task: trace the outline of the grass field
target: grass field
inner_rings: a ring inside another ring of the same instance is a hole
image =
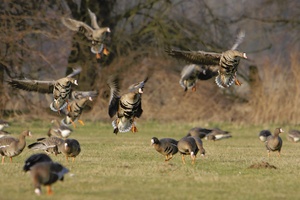
[[[35,196],[30,177],[21,170],[25,159],[34,153],[26,148],[19,156],[14,158],[12,163],[7,162],[0,166],[0,200],[24,199],[62,199],[66,200],[85,199],[198,199],[298,199],[300,194],[299,189],[300,162],[299,151],[299,144],[289,143],[285,137],[285,132],[281,135],[283,142],[282,156],[278,158],[277,153],[273,153],[269,159],[264,146],[257,138],[258,132],[267,127],[259,126],[240,126],[225,124],[212,124],[207,127],[217,126],[221,129],[231,131],[233,138],[214,142],[204,140],[204,147],[206,151],[206,158],[198,157],[195,165],[191,165],[190,158],[186,157],[187,164],[183,165],[179,153],[168,163],[164,163],[164,157],[155,151],[150,145],[150,141],[153,136],[160,138],[165,137],[171,137],[179,139],[186,134],[189,129],[200,124],[174,124],[150,122],[137,124],[139,132],[135,134],[129,133],[116,135],[112,134],[112,128],[109,123],[95,123],[87,122],[85,126],[78,126],[70,137],[77,139],[81,144],[82,152],[76,159],[74,163],[67,163],[63,155],[50,156],[71,170],[63,182],[58,182],[53,185],[54,195],[49,197],[45,193],[45,188],[42,188],[43,196]],[[34,134],[32,138],[27,139],[27,145],[45,135],[50,125],[45,122],[38,121],[29,123],[14,123],[8,130],[15,136],[28,127]],[[266,161],[278,168],[276,169],[250,169],[249,165]],[[281,127],[287,132],[290,127]],[[276,126],[269,127],[272,131]]]

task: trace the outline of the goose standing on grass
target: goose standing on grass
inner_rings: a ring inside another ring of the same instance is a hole
[[[52,127],[49,130],[47,134],[49,137],[54,136],[62,138],[68,138],[71,134],[73,131],[70,127],[60,124],[61,123],[57,120],[52,120],[51,123],[52,123]]]
[[[195,138],[191,136],[187,136],[189,137],[184,137],[178,141],[178,145],[177,143],[178,150],[182,156],[182,161],[185,165],[185,155],[190,155],[192,160],[192,164],[195,164],[196,156],[199,150]]]
[[[261,131],[260,131],[258,135],[261,142],[266,142],[268,136],[272,135],[272,133],[268,130],[263,130]]]
[[[296,130],[290,130],[288,134],[287,135],[287,140],[293,142],[299,142],[300,138],[300,131]]]
[[[26,142],[25,137],[30,136],[32,136],[31,132],[29,130],[25,130],[27,131],[24,131],[20,134],[18,139],[10,136],[5,136],[0,138],[0,153],[2,156],[2,164],[4,164],[5,155],[6,156],[10,158],[10,162],[12,162],[12,157],[18,156],[22,152],[26,145]]]
[[[73,125],[73,127],[76,127],[75,122],[77,121],[82,125],[84,125],[84,123],[83,121],[79,119],[84,109],[88,102],[88,101],[92,101],[92,97],[88,96],[90,97],[86,97],[79,99],[75,100],[69,103],[69,109],[66,111],[64,111],[66,115],[65,118],[61,120],[61,124],[66,126]]]
[[[113,132],[116,134],[119,132],[127,132],[131,130],[133,133],[138,131],[134,122],[135,118],[139,118],[142,114],[143,110],[142,109],[142,95],[145,84],[149,78],[147,77],[141,82],[134,84],[129,87],[129,92],[124,94],[120,97],[119,92],[120,88],[119,84],[119,80],[117,76],[111,76],[108,81],[108,85],[110,88],[110,94],[109,109],[108,113],[111,118],[116,115],[117,117],[112,123],[114,130]]]
[[[75,160],[75,157],[79,155],[81,151],[81,148],[79,142],[75,139],[66,139],[64,142],[64,147],[62,148],[62,152],[65,156],[68,163],[68,158],[70,157],[72,158],[72,162],[76,161]]]
[[[59,111],[66,107],[67,105],[68,99],[72,90],[72,85],[78,85],[77,80],[73,77],[81,72],[82,68],[76,68],[78,69],[74,69],[72,73],[65,77],[57,80],[49,81],[36,80],[22,79],[24,80],[16,79],[12,79],[7,82],[12,86],[12,87],[25,90],[28,91],[35,91],[41,93],[52,93],[53,95],[54,100],[53,101],[50,105],[51,110],[56,111],[54,112]]]
[[[99,27],[97,20],[96,15],[88,9],[89,14],[91,21],[91,27],[85,23],[80,21],[75,20],[70,18],[62,18],[62,23],[68,28],[73,31],[76,31],[81,33],[85,35],[86,38],[90,41],[91,41],[91,52],[95,54],[96,54],[96,58],[100,60],[102,51],[104,55],[108,55],[109,53],[104,43],[105,43],[106,38],[106,34],[111,32],[109,27]]]
[[[165,161],[169,161],[178,151],[177,145],[178,141],[172,138],[163,138],[159,140],[157,137],[153,137],[151,140],[151,144],[154,148],[156,151],[165,156]]]
[[[210,52],[200,51],[185,51],[170,49],[166,49],[166,52],[171,56],[176,58],[185,60],[193,64],[199,65],[214,66],[218,66],[217,73],[219,74],[215,74],[216,70],[213,70],[214,73],[211,75],[213,76],[217,75],[215,81],[218,86],[222,88],[230,87],[234,81],[236,85],[241,85],[241,83],[236,77],[238,67],[240,60],[240,58],[247,59],[246,53],[235,50],[243,40],[245,35],[245,33],[241,31],[238,35],[237,39],[235,43],[231,49],[221,53]],[[200,73],[205,74],[205,68],[200,68],[198,67],[193,70],[188,70],[181,76],[186,78],[184,79],[188,81],[191,76],[189,85],[193,85],[192,83],[198,80],[195,75]]]
[[[45,185],[47,189],[47,194],[49,195],[53,194],[53,192],[51,186],[53,184],[57,181],[59,180],[63,181],[64,179],[64,175],[69,172],[69,170],[60,164],[52,161],[50,157],[44,154],[35,154],[26,159],[25,164],[22,169],[26,172],[28,171],[30,172],[33,183],[34,188],[35,188],[34,192],[38,195],[41,195],[41,185]]]
[[[276,128],[273,135],[268,136],[266,141],[265,144],[267,149],[268,155],[269,158],[270,156],[270,151],[278,151],[278,156],[280,156],[281,149],[282,147],[282,143],[283,143],[281,138],[280,138],[279,134],[285,132],[280,128]]]
[[[213,128],[210,133],[207,134],[204,138],[207,140],[213,140],[213,141],[229,138],[233,137],[232,136],[228,131],[224,131],[218,128]]]
[[[56,155],[61,153],[62,152],[62,148],[64,144],[64,140],[62,138],[51,136],[53,137],[44,138],[40,138],[36,140],[38,141],[33,143],[29,145],[28,144],[28,148],[32,150],[40,150],[44,151],[49,154],[53,153],[54,154]]]

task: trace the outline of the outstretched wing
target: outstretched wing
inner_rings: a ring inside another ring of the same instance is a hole
[[[8,84],[15,88],[16,88],[28,91],[34,91],[42,93],[53,93],[53,89],[54,87],[55,81],[49,81],[31,80],[26,79],[22,80],[16,79],[12,79],[8,81]]]
[[[73,72],[70,74],[66,76],[68,77],[72,77],[78,74],[82,71],[82,68],[80,67],[76,67],[78,68],[73,68]]]
[[[241,30],[238,34],[236,40],[234,44],[231,48],[231,50],[236,50],[238,47],[243,41],[245,37],[245,31]]]
[[[221,59],[221,54],[219,53],[208,52],[200,51],[186,51],[170,49],[166,49],[165,51],[171,56],[180,59],[182,59],[194,64],[205,65],[219,65],[220,57]]]
[[[72,91],[71,94],[71,96],[73,100],[78,99],[80,99],[86,97],[91,97],[93,98],[98,96],[99,92],[97,91]]]
[[[120,88],[119,83],[119,78],[117,76],[113,76],[109,78],[107,83],[110,88],[110,93],[109,108],[108,113],[110,117],[112,117],[117,113],[119,106],[120,97],[119,92]]]
[[[99,25],[98,25],[96,16],[89,8],[88,11],[90,16],[91,22],[91,26],[95,29],[100,29]]]
[[[92,40],[93,38],[93,29],[89,26],[83,22],[71,19],[72,18],[62,18],[62,22],[65,26],[71,30],[76,31],[77,31],[84,34],[89,40]]]

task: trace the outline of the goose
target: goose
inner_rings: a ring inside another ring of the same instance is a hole
[[[192,128],[189,130],[187,135],[185,136],[196,136],[200,138],[201,139],[205,138],[206,135],[212,132],[212,129],[208,129],[199,127],[196,127]]]
[[[280,156],[280,154],[282,146],[282,140],[279,135],[279,134],[285,132],[280,128],[276,128],[273,135],[268,136],[266,141],[265,144],[268,154],[268,157],[270,157],[270,151],[278,151],[278,156]]]
[[[151,140],[151,144],[154,148],[156,151],[165,156],[165,161],[169,161],[178,151],[177,145],[178,141],[172,138],[163,138],[159,140],[157,137],[153,137]]]
[[[47,154],[41,153],[36,153],[38,154],[33,154],[25,160],[25,163],[23,167],[23,171],[27,172],[28,171],[29,171],[32,166],[40,162],[45,162],[52,161],[52,160]]]
[[[37,141],[28,145],[28,148],[32,150],[42,150],[49,154],[53,153],[54,154],[56,155],[62,153],[62,147],[64,144],[64,139],[57,137],[54,136],[46,138],[41,138],[37,139]]]
[[[111,32],[109,27],[99,27],[96,16],[89,8],[88,12],[91,19],[91,27],[85,23],[80,21],[75,20],[70,18],[62,18],[62,23],[70,30],[79,32],[85,35],[86,38],[90,41],[91,41],[91,52],[95,54],[97,59],[100,59],[101,57],[100,53],[103,52],[104,55],[108,55],[109,53],[104,44],[104,43],[106,39],[106,33],[110,33]]]
[[[116,134],[119,132],[127,132],[131,130],[133,133],[138,132],[134,122],[135,118],[140,118],[143,112],[142,107],[142,95],[145,84],[149,78],[147,77],[141,82],[134,84],[129,87],[129,92],[124,94],[120,96],[119,93],[119,78],[116,76],[111,76],[108,81],[108,85],[110,88],[110,95],[109,108],[108,113],[111,118],[116,115],[117,117],[112,123],[114,130],[113,132]]]
[[[62,138],[68,138],[71,134],[73,131],[70,127],[63,125],[57,120],[55,119],[56,120],[52,120],[51,123],[53,124],[51,128],[49,130],[47,134],[49,137],[54,136]]]
[[[300,139],[300,131],[296,130],[290,130],[288,134],[287,133],[287,137],[288,141],[295,142],[295,143],[299,141]]]
[[[64,147],[62,148],[62,152],[66,157],[67,163],[68,161],[68,157],[72,157],[72,162],[76,161],[75,160],[75,157],[79,155],[81,151],[81,148],[79,142],[75,139],[66,139],[64,142]]]
[[[34,187],[34,191],[37,195],[41,195],[41,186],[44,185],[47,187],[47,194],[49,195],[53,194],[53,192],[51,186],[54,183],[59,180],[63,181],[64,177],[65,174],[69,172],[69,170],[60,164],[52,161],[50,157],[44,154],[35,154],[26,159],[23,169],[25,172],[29,171],[33,182]]]
[[[10,136],[5,136],[0,138],[0,153],[2,157],[2,164],[4,164],[5,156],[9,157],[10,158],[10,162],[12,162],[12,157],[19,156],[17,155],[21,154],[26,145],[26,142],[25,137],[32,136],[31,132],[28,130],[24,130],[26,131],[21,132],[18,139]]]
[[[178,150],[182,156],[182,160],[183,164],[186,164],[185,159],[185,155],[190,155],[192,160],[192,164],[195,164],[196,156],[199,150],[198,146],[197,145],[196,140],[191,136],[187,136],[189,137],[184,137],[178,141],[178,145],[177,143]]]
[[[187,67],[182,71],[180,83],[183,83],[183,87],[187,90],[189,88],[194,88],[199,75],[200,74],[205,75],[207,71],[209,75],[203,76],[204,80],[216,76],[215,81],[218,86],[222,88],[226,88],[231,86],[234,81],[236,85],[241,85],[241,83],[236,77],[238,66],[241,58],[243,59],[247,59],[246,53],[235,50],[243,40],[245,35],[245,34],[242,30],[238,35],[235,43],[230,50],[225,51],[221,53],[210,52],[202,51],[187,51],[171,49],[166,49],[166,52],[171,56],[176,58],[185,60],[197,66]],[[188,83],[191,87],[186,87]],[[206,65],[206,67],[201,67],[202,65]]]
[[[0,130],[0,138],[7,136],[11,135],[10,134],[10,133],[6,131]]]
[[[207,140],[214,140],[212,141],[219,140],[229,138],[233,137],[232,136],[228,131],[224,131],[218,128],[213,128],[210,133],[207,134],[204,138]]]
[[[67,76],[59,79],[58,80],[48,81],[37,80],[23,79],[24,80],[16,79],[12,79],[8,81],[8,84],[15,88],[22,89],[28,91],[35,91],[41,93],[52,93],[53,95],[54,100],[53,101],[50,105],[51,110],[56,111],[54,112],[61,110],[65,107],[67,106],[67,102],[71,92],[71,88],[73,84],[78,85],[77,79],[73,78],[73,77],[81,72],[82,68],[75,68],[77,69],[73,69],[73,72]]]
[[[76,100],[70,102],[69,105],[69,109],[66,111],[64,111],[66,115],[64,119],[61,120],[61,124],[67,126],[71,125],[72,124],[74,128],[76,127],[75,122],[77,121],[82,125],[84,125],[84,123],[83,121],[79,119],[81,115],[83,110],[89,101],[93,101],[92,97],[90,96],[86,97],[84,97],[80,99],[76,99]]]
[[[0,131],[7,127],[9,127],[9,123],[7,121],[0,119]]]
[[[260,131],[258,135],[261,142],[266,142],[268,136],[272,135],[272,133],[268,130],[263,130],[261,131]]]

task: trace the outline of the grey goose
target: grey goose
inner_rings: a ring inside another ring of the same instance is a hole
[[[178,151],[177,145],[178,141],[172,138],[164,138],[158,139],[157,137],[153,137],[151,140],[151,144],[157,152],[165,156],[165,161],[169,161]]]
[[[266,141],[265,144],[268,154],[268,157],[270,157],[270,153],[271,151],[275,152],[273,151],[278,151],[278,156],[280,156],[280,154],[283,142],[282,141],[281,136],[280,138],[279,134],[285,132],[280,128],[276,128],[273,134],[273,135],[268,136]]]

